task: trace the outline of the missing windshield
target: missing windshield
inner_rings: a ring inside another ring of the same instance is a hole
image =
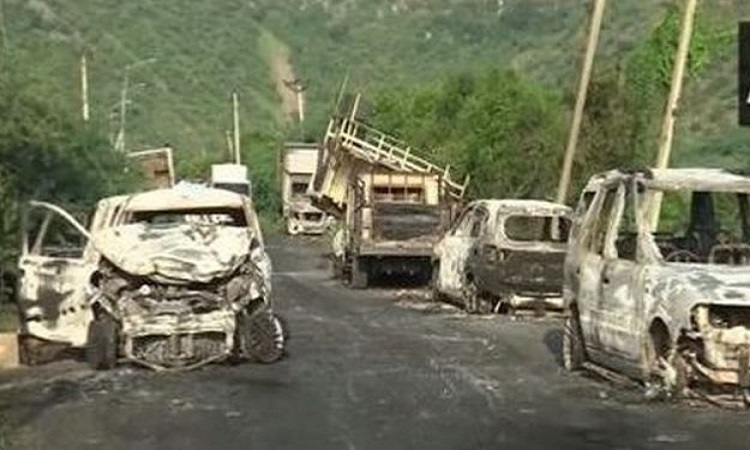
[[[666,191],[663,198],[658,226],[654,235],[658,247],[663,258],[669,262],[681,262],[738,265],[747,265],[750,261],[750,228],[748,224],[748,195],[744,193],[695,191]]]

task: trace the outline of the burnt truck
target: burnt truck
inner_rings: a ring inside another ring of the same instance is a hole
[[[282,213],[287,229],[287,233],[291,235],[304,234],[320,235],[325,233],[330,223],[328,215],[318,208],[314,206],[308,192],[309,186],[317,165],[318,155],[318,147],[316,143],[286,143],[280,155],[281,183],[281,189],[283,205]]]
[[[449,225],[454,212],[459,208],[468,183],[468,177],[462,182],[456,181],[449,167],[440,167],[423,158],[408,145],[366,124],[358,115],[359,96],[348,115],[331,119],[319,154],[318,163],[309,191],[316,206],[339,220],[338,229],[333,233],[332,254],[334,273],[356,288],[366,288],[373,278],[381,275],[404,274],[426,282],[430,280],[432,247]]]
[[[358,172],[349,191],[343,227],[339,232],[345,234],[335,239],[338,246],[334,252],[338,260],[334,266],[339,270],[342,278],[350,283],[353,288],[366,288],[372,278],[395,275],[407,276],[426,283],[431,279],[431,258],[433,246],[451,221],[451,208],[440,196],[440,178],[435,175],[388,172],[373,170]]]
[[[230,191],[183,183],[170,188],[108,198],[99,201],[88,230],[62,208],[44,202],[33,202],[27,214],[23,252],[19,262],[21,273],[19,299],[21,318],[21,354],[24,363],[43,362],[46,348],[84,349],[88,362],[96,369],[110,369],[121,359],[156,369],[187,369],[226,359],[252,359],[266,363],[278,360],[284,355],[286,334],[280,319],[271,309],[271,263],[264,249],[262,233],[250,198]]]

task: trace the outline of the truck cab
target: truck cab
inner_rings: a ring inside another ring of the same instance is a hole
[[[252,196],[252,188],[248,173],[248,167],[242,164],[227,163],[225,164],[215,164],[211,166],[211,172],[210,187],[214,188],[227,190],[233,192],[250,197]]]

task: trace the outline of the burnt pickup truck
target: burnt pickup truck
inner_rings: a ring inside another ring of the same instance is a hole
[[[740,173],[717,169],[665,169],[633,171],[611,171],[593,177],[581,195],[565,261],[564,296],[567,318],[563,339],[563,359],[566,369],[575,370],[595,365],[640,380],[648,387],[647,392],[660,396],[678,396],[692,392],[722,400],[750,403],[750,232],[750,177]]]
[[[339,232],[334,252],[340,259],[339,266],[343,277],[353,288],[366,288],[372,278],[393,275],[410,277],[416,281],[428,282],[431,275],[431,266],[430,262],[433,246],[450,222],[450,210],[440,197],[440,181],[438,176],[422,174],[371,171],[358,174],[349,190],[344,226]]]
[[[457,300],[471,313],[509,312],[522,308],[533,308],[539,311],[546,309],[562,309],[561,295],[564,259],[570,221],[571,209],[564,205],[537,200],[480,200],[470,203],[463,211],[453,227],[435,247],[433,259],[433,295],[438,299]]]

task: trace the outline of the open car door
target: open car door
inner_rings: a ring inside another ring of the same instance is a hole
[[[58,206],[49,203],[32,201],[24,215],[22,254],[19,261],[20,276],[19,283],[19,309],[21,317],[21,335],[34,341],[46,343],[53,342],[69,346],[80,347],[85,345],[88,325],[92,317],[87,294],[90,277],[96,267],[96,256],[91,246],[89,232],[70,214]]]

